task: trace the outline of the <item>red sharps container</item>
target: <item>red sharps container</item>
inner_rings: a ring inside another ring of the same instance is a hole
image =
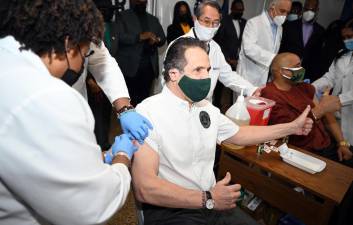
[[[267,125],[269,120],[270,115],[272,108],[275,104],[275,101],[268,99],[260,97],[250,96],[251,97],[247,97],[245,101],[246,101],[248,111],[250,115],[250,125]]]

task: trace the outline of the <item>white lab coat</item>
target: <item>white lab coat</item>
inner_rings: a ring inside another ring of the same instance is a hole
[[[240,90],[239,86],[245,87],[245,94],[250,95],[254,93],[257,88],[234,71],[233,71],[228,63],[227,63],[219,45],[212,39],[209,43],[209,54],[208,52],[211,68],[209,73],[211,80],[211,87],[209,92],[206,98],[208,101],[212,102],[213,93],[216,86],[218,80],[223,83],[227,87],[233,90],[240,93],[241,88]],[[195,38],[193,27],[189,32],[180,37],[191,37]],[[162,74],[160,78],[162,86],[164,85],[164,79]],[[167,51],[166,49],[166,55],[169,48],[174,42],[174,41],[169,44]]]
[[[269,68],[271,64],[273,59],[279,51],[282,35],[282,26],[277,27],[277,31],[276,36],[274,41],[270,22],[268,17],[265,11],[263,13],[247,21],[243,34],[241,49],[239,56],[239,60],[237,68],[237,72],[246,79],[256,86],[261,86],[266,84],[268,79]]]
[[[341,121],[341,128],[343,132],[344,138],[349,141],[350,144],[353,144],[353,63],[352,52],[349,52],[338,59],[337,63],[333,62],[329,69],[329,71],[320,78],[313,83],[315,87],[317,92],[321,92],[325,90],[326,87],[333,88],[332,95],[339,96],[340,101],[342,105],[341,111],[337,114]]]
[[[103,163],[101,151],[96,142],[94,134],[94,120],[88,104],[78,92],[68,86],[61,80],[50,75],[47,69],[39,57],[30,51],[19,51],[20,44],[13,38],[9,36],[0,40],[0,65],[1,69],[0,78],[0,181],[0,223],[8,225],[37,225],[41,224],[72,225],[103,224],[122,206],[128,194],[131,180],[129,172],[126,166],[122,164],[115,164],[111,166]]]
[[[80,92],[84,97],[87,100],[87,90],[86,86],[87,70],[88,69],[97,82],[100,87],[101,87],[111,103],[113,103],[116,99],[121,98],[129,98],[129,93],[125,81],[124,77],[115,59],[110,54],[108,50],[102,41],[101,46],[96,46],[93,42],[90,46],[91,50],[94,50],[94,54],[89,57],[85,64],[85,68],[83,73],[79,79],[73,86],[73,88]]]

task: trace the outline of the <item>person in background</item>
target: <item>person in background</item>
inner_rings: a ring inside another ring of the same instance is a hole
[[[219,46],[213,39],[220,25],[221,17],[221,9],[219,5],[216,1],[212,0],[205,0],[202,2],[200,2],[195,10],[194,27],[186,34],[180,37],[191,37],[206,42],[208,47],[208,55],[210,59],[211,67],[210,73],[211,81],[211,87],[209,92],[207,96],[207,100],[211,102],[213,101],[213,93],[218,80],[226,86],[235,91],[240,92],[239,86],[244,87],[246,95],[251,95],[256,94],[257,96],[260,92],[260,88],[256,87],[233,71],[229,65],[226,61],[224,56]],[[160,74],[160,83],[162,87],[165,82]],[[173,42],[169,44],[170,47]],[[166,56],[168,52],[168,48],[166,54]]]
[[[91,0],[23,0],[11,1],[1,1],[0,10],[0,65],[1,69],[0,80],[0,94],[2,98],[0,102],[0,147],[1,151],[0,164],[0,223],[8,225],[32,225],[47,224],[94,225],[103,224],[122,207],[129,192],[131,179],[128,168],[132,155],[137,149],[126,134],[117,137],[111,151],[105,153],[104,162],[101,150],[97,143],[93,132],[94,118],[86,101],[80,94],[65,83],[62,79],[69,74],[77,76],[82,71],[86,58],[92,54],[90,46],[100,44],[103,36],[103,18]]]
[[[319,9],[319,0],[306,0],[304,4],[303,14],[302,19],[286,23],[283,27],[283,34],[280,52],[290,52],[295,54],[299,56],[302,61],[302,65],[306,71],[306,79],[308,79],[312,82],[321,76],[321,56],[323,44],[324,29],[321,25],[316,22]]]
[[[345,45],[342,38],[342,31],[344,28],[346,23],[353,19],[353,0],[349,5],[348,0],[344,7],[348,7],[343,9],[346,13],[343,12],[341,18],[333,21],[328,26],[325,31],[323,43],[323,47],[321,56],[321,74],[324,74],[329,71],[329,69],[332,63],[342,49],[345,49]]]
[[[344,41],[345,47],[336,57],[330,67],[329,71],[320,78],[313,83],[314,87],[315,87],[317,92],[323,92],[327,88],[332,88],[332,96],[336,101],[332,102],[331,106],[333,111],[338,111],[336,114],[340,121],[343,132],[344,137],[346,141],[345,144],[348,145],[353,145],[353,78],[352,73],[353,75],[353,20],[350,20],[345,26],[342,32],[342,36]],[[332,97],[330,96],[324,96],[322,98]]]
[[[164,45],[166,38],[162,27],[158,20],[158,18],[146,12],[147,0],[131,0],[130,9],[121,12],[117,20],[118,26],[118,33],[119,49],[117,57],[117,60],[123,72],[131,97],[134,106],[150,95],[153,80],[158,77],[159,73],[158,58],[158,48]]]
[[[253,219],[236,206],[236,202],[240,194],[240,184],[231,184],[231,174],[227,173],[225,177],[217,182],[213,170],[215,156],[216,144],[227,143],[242,145],[250,145],[292,134],[305,135],[310,132],[313,121],[306,117],[310,110],[309,106],[297,119],[289,123],[271,126],[245,126],[239,127],[221,113],[218,109],[205,99],[211,86],[211,80],[209,74],[211,66],[206,43],[190,37],[182,37],[174,41],[168,51],[164,63],[164,78],[166,82],[162,92],[145,100],[136,107],[137,111],[149,118],[154,125],[154,129],[134,157],[132,168],[134,190],[136,198],[143,203],[144,225],[169,224],[180,224],[197,225],[201,224],[224,225],[252,225],[257,224]]]
[[[237,72],[254,85],[259,86],[263,86],[267,81],[271,62],[278,52],[280,46],[282,35],[282,25],[285,21],[288,14],[291,8],[291,0],[271,0],[268,9],[261,14],[247,21],[247,23],[244,30],[241,49],[239,56],[239,60],[237,68]]]
[[[95,120],[95,129],[94,129],[97,141],[97,142],[101,147],[102,149],[106,150],[110,148],[109,135],[111,120],[112,106],[109,100],[97,83],[92,75],[89,73],[86,80],[87,86],[87,90],[88,102],[93,113]],[[110,55],[115,56],[117,52],[118,43],[117,36],[117,26],[115,22],[112,22],[112,20],[114,13],[113,5],[111,0],[95,0],[94,2],[97,7],[103,16],[104,22],[104,43],[109,51]]]
[[[289,135],[289,143],[293,145],[315,153],[330,159],[337,161],[341,161],[345,164],[353,167],[352,151],[346,143],[340,127],[333,114],[328,112],[330,110],[325,107],[326,102],[322,101],[320,103],[315,100],[315,88],[310,84],[304,83],[303,79],[305,75],[305,70],[301,65],[300,57],[292,53],[280,53],[273,61],[271,68],[273,79],[262,91],[262,96],[273,100],[277,103],[273,108],[270,115],[269,124],[276,124],[289,122],[296,118],[305,109],[307,105],[311,106],[312,117],[315,122],[312,130],[307,136]]]
[[[168,44],[177,38],[189,32],[190,30],[194,25],[190,9],[188,4],[184,1],[180,1],[175,4],[174,9],[173,16],[173,20],[172,24],[168,26],[167,31],[167,42]]]
[[[241,45],[243,32],[246,24],[246,20],[242,17],[244,12],[244,4],[242,0],[233,0],[231,7],[231,13],[222,19],[220,27],[215,35],[214,40],[219,44],[227,62],[231,66],[233,71],[237,70],[236,69],[239,53]]]
[[[220,27],[215,35],[214,40],[219,44],[227,62],[231,67],[233,71],[236,71],[239,53],[242,40],[242,37],[246,22],[246,20],[242,17],[244,12],[244,4],[242,0],[233,0],[231,7],[231,13],[223,18],[222,19]],[[223,113],[233,104],[233,92],[222,84],[218,82],[215,89],[214,96],[214,105],[220,108]]]
[[[303,5],[302,4],[300,1],[293,1],[292,4],[291,10],[287,17],[287,21],[294,21],[301,18],[302,16]]]

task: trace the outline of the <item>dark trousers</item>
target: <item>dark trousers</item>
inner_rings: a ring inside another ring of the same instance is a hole
[[[182,209],[159,207],[146,204],[143,204],[144,225],[257,225],[256,221],[254,220],[240,209],[237,207],[234,209],[225,211],[221,211],[202,209]]]
[[[109,133],[111,120],[111,116],[112,106],[105,94],[104,94],[102,90],[100,93],[94,94],[89,91],[88,92],[88,102],[91,108],[95,121],[95,125],[94,132],[97,140],[98,146],[99,144],[102,149],[102,150],[106,150],[110,148],[111,144],[109,142]]]
[[[334,161],[339,162],[343,164],[352,168],[353,168],[353,158],[352,158],[349,160],[344,160],[340,162],[338,157],[337,150],[336,142],[333,140],[331,140],[331,145],[328,147],[317,152],[319,155]],[[351,146],[350,149],[351,152],[353,152],[353,146]]]
[[[125,77],[125,80],[127,85],[131,100],[131,103],[135,106],[141,102],[146,98],[150,96],[153,81],[156,75],[155,75],[151,64],[149,63],[145,63],[141,65],[140,65],[137,72],[135,77]]]

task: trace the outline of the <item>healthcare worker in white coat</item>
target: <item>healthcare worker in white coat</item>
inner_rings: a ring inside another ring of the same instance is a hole
[[[251,95],[255,94],[259,95],[260,90],[251,83],[232,70],[230,65],[227,63],[219,45],[212,39],[216,33],[220,25],[221,15],[221,10],[219,5],[216,1],[210,0],[205,0],[198,5],[195,11],[195,15],[194,26],[190,31],[181,37],[192,37],[208,43],[208,52],[211,68],[209,72],[211,80],[211,87],[206,99],[212,102],[213,92],[216,86],[218,80],[224,84],[227,87],[233,90],[233,91],[240,92],[241,88],[245,88],[245,95]],[[164,85],[164,81],[162,74],[160,77],[162,85]],[[173,42],[171,42],[168,47],[172,45]]]
[[[291,0],[271,0],[267,11],[262,12],[262,14],[248,20],[244,29],[243,36],[237,69],[237,72],[255,86],[262,86],[266,84],[268,79],[269,69],[273,59],[277,54],[280,47],[282,35],[282,25],[285,21],[288,14],[291,8]]]
[[[79,76],[71,76],[67,77],[65,76],[63,80],[83,95],[87,101],[87,91],[86,84],[87,72],[90,72],[109,100],[117,112],[129,111],[119,118],[119,119],[123,132],[129,134],[131,138],[137,139],[141,144],[148,134],[146,127],[149,122],[147,119],[135,111],[130,103],[130,98],[124,77],[114,57],[111,56],[103,41],[98,46],[93,43],[90,44],[90,48],[94,53],[85,60],[84,68],[82,72]]]
[[[103,35],[103,20],[91,0],[53,0],[49,1],[33,0],[21,0],[15,1],[3,0],[0,7],[0,97],[0,219],[0,224],[13,225],[40,225],[44,224],[71,225],[103,224],[122,207],[129,192],[131,178],[127,167],[136,148],[126,133],[116,138],[112,149],[103,156],[94,136],[94,119],[89,107],[83,96],[62,81],[63,76],[78,74],[82,68],[85,59],[89,54],[89,42],[99,43]]]
[[[342,33],[344,40],[345,46],[345,50],[341,51],[332,64],[329,69],[329,71],[320,78],[313,83],[318,93],[323,92],[328,88],[332,89],[332,94],[338,100],[331,104],[332,111],[339,110],[336,114],[339,118],[343,134],[346,141],[338,144],[346,145],[348,144],[353,145],[353,21],[350,21],[343,30]],[[324,99],[327,96],[323,96]]]

